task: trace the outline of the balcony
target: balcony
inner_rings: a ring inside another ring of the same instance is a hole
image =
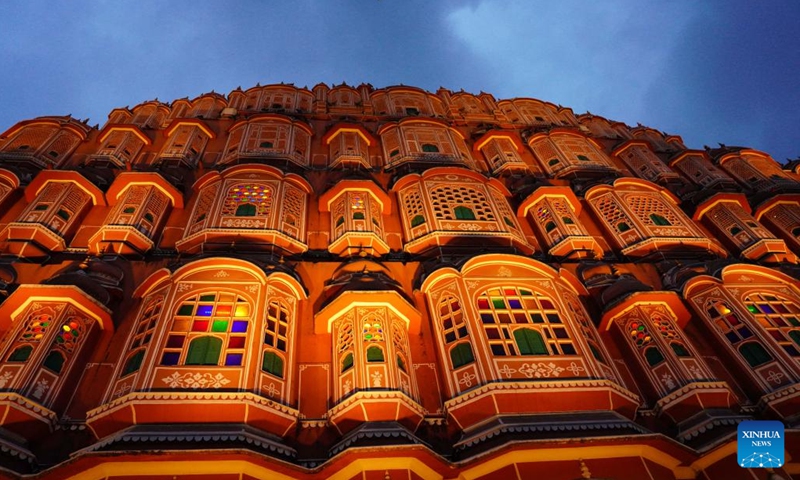
[[[400,154],[390,157],[385,169],[392,169],[402,165],[421,166],[427,167],[435,165],[437,166],[460,165],[468,167],[472,167],[472,162],[456,155],[437,153],[428,153]]]

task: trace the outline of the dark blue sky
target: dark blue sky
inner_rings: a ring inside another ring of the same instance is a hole
[[[498,98],[533,97],[572,107],[577,114],[587,111],[633,125],[640,123],[683,137],[689,147],[699,148],[719,142],[764,150],[780,161],[800,155],[800,4],[797,0],[644,1],[640,0],[568,1],[431,1],[393,0],[265,2],[95,1],[50,2],[37,0],[3,4],[0,31],[0,132],[21,120],[37,116],[68,114],[102,124],[111,109],[155,98],[168,101],[213,90],[226,94],[238,86],[284,82],[310,87],[319,82],[359,84],[365,81],[377,87],[404,83],[435,91],[439,86],[476,93],[486,90]]]

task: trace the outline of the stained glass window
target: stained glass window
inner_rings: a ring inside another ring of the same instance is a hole
[[[55,339],[55,345],[59,347],[68,353],[72,353],[83,333],[83,329],[79,320],[75,317],[70,317],[64,322]]]
[[[534,324],[542,335],[549,355],[576,355],[576,350],[554,301],[547,297],[531,289],[513,286],[505,286],[500,288],[493,288],[480,295],[477,302],[478,312],[493,354],[497,356],[512,356],[522,354],[519,350],[518,343],[511,335],[521,325]]]
[[[629,337],[631,341],[636,348],[645,358],[650,366],[654,366],[662,362],[664,358],[660,350],[653,344],[653,340],[648,329],[642,321],[637,320],[629,323],[627,328]]]
[[[121,375],[124,376],[138,371],[144,356],[145,349],[151,340],[163,305],[163,296],[159,295],[145,301],[142,311],[133,333],[133,337],[129,346],[129,352],[134,352],[139,349],[139,351],[130,355]]]
[[[30,356],[34,348],[30,345],[24,345],[14,350],[8,357],[8,362],[25,362]]]
[[[757,321],[778,344],[791,356],[800,357],[800,346],[789,336],[789,332],[800,327],[800,308],[794,301],[779,295],[762,292],[762,293],[749,295],[744,300],[749,312],[753,314]]]
[[[371,323],[367,322],[364,323],[363,332],[363,338],[365,342],[379,342],[384,341],[384,332],[382,323],[376,321]]]
[[[161,359],[161,365],[169,365],[190,364],[188,351],[196,338],[216,338],[219,342],[222,365],[229,366],[241,366],[252,314],[252,307],[244,298],[233,293],[223,292],[210,292],[189,297],[178,305]],[[206,340],[192,348],[192,361],[209,361],[212,355],[209,350],[218,343],[211,340]]]
[[[452,343],[459,339],[468,337],[468,333],[466,324],[464,320],[463,313],[459,302],[454,296],[446,296],[441,299],[439,303],[439,316],[446,344]]]
[[[657,314],[652,317],[652,321],[657,330],[660,334],[667,342],[678,357],[689,357],[691,356],[684,344],[683,340],[679,332],[675,329],[671,320],[660,315]]]
[[[270,186],[258,184],[239,184],[230,188],[222,209],[222,215],[233,216],[264,216],[268,215],[273,199],[273,192]]]

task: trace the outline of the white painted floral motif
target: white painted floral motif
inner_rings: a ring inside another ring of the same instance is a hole
[[[280,390],[276,387],[274,383],[270,383],[268,387],[264,390],[265,393],[271,397],[275,397],[280,394]]]
[[[778,372],[771,370],[770,370],[767,377],[766,378],[769,382],[773,383],[778,384],[782,383],[782,378],[786,375],[782,372]]]
[[[506,376],[506,378],[511,378],[512,374],[516,372],[518,370],[511,368],[510,368],[508,364],[504,364],[502,368],[499,371],[500,374]]]
[[[585,371],[585,368],[576,364],[575,362],[571,362],[571,363],[567,368],[568,371],[574,376],[579,376],[579,374]]]
[[[540,362],[540,363],[523,364],[518,371],[528,378],[539,378],[558,377],[565,369],[551,362],[549,364],[545,364]]]
[[[4,388],[10,381],[13,377],[12,373],[8,371],[7,371],[1,376],[0,377],[0,388]]]
[[[191,290],[193,287],[194,286],[190,283],[180,283],[178,286],[177,290],[179,293],[182,292],[189,290]]]
[[[217,278],[225,278],[229,276],[230,276],[230,274],[224,270],[220,270],[214,274],[214,277]]]
[[[482,230],[481,227],[475,224],[469,223],[470,224],[464,223],[458,224],[458,228],[463,231],[478,231]]]
[[[677,386],[672,375],[668,373],[664,373],[661,377],[661,380],[668,389],[673,389]]]
[[[125,395],[126,394],[130,391],[131,391],[132,386],[131,384],[126,382],[118,386],[116,390],[115,390],[113,394],[113,398],[118,398]]]
[[[372,380],[372,386],[375,387],[382,387],[382,380],[383,376],[380,372],[374,371],[371,376]]]
[[[503,266],[501,266],[497,271],[498,276],[503,277],[509,277],[513,274],[512,273],[509,269]]]
[[[171,388],[190,388],[194,389],[205,388],[213,388],[217,389],[222,387],[231,382],[220,373],[215,374],[207,373],[188,372],[182,375],[177,371],[161,380]]]
[[[32,393],[32,396],[37,399],[41,399],[50,387],[49,383],[50,382],[44,379],[40,379],[36,384]]]
[[[688,368],[693,377],[697,379],[701,379],[705,377],[705,376],[701,370],[695,364],[691,364]]]
[[[228,219],[221,223],[226,227],[243,228],[262,228],[265,223],[259,220],[243,219]]]
[[[344,395],[348,395],[351,391],[352,389],[352,385],[351,380],[348,379],[343,383],[342,388]]]
[[[458,384],[468,388],[472,386],[472,382],[477,378],[477,376],[471,373],[465,371],[460,379],[459,378]]]
[[[255,284],[247,286],[247,290],[251,293],[255,293],[257,292],[259,287]]]

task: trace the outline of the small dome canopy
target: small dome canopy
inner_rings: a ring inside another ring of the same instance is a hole
[[[375,261],[362,259],[355,259],[339,267],[335,272],[325,288],[323,302],[314,320],[316,333],[329,333],[331,329],[331,324],[343,314],[354,306],[381,305],[387,306],[407,322],[409,333],[417,333],[420,327],[421,313],[413,306],[413,302],[407,297],[402,286],[392,278],[387,268]]]
[[[6,139],[20,130],[28,126],[49,125],[54,126],[71,131],[79,137],[81,141],[86,140],[87,136],[94,129],[83,122],[70,116],[42,116],[36,118],[19,122],[0,135],[0,139]]]
[[[42,170],[31,182],[25,189],[24,195],[27,202],[33,202],[41,190],[50,182],[65,182],[72,183],[76,185],[87,193],[91,199],[93,205],[106,206],[105,196],[101,190],[77,171],[59,170]]]
[[[122,290],[121,286],[124,274],[120,268],[97,258],[90,258],[79,264],[71,266],[51,277],[43,283],[47,285],[72,285],[76,286],[106,307],[111,307],[112,303],[122,297]]]
[[[133,294],[134,298],[142,298],[161,287],[166,283],[175,283],[197,279],[207,280],[222,277],[225,283],[248,282],[254,281],[263,286],[271,282],[277,282],[283,284],[300,300],[306,299],[308,294],[300,279],[289,265],[279,260],[268,260],[254,263],[251,259],[234,255],[222,256],[210,256],[189,261],[176,263],[155,272],[137,287]],[[220,271],[224,271],[224,275],[214,278]],[[223,280],[216,280],[218,284]]]
[[[629,275],[624,275],[618,277],[601,295],[601,302],[606,310],[611,308],[616,304],[623,301],[633,294],[639,292],[645,292],[654,291],[653,287],[645,284],[634,277]]]

